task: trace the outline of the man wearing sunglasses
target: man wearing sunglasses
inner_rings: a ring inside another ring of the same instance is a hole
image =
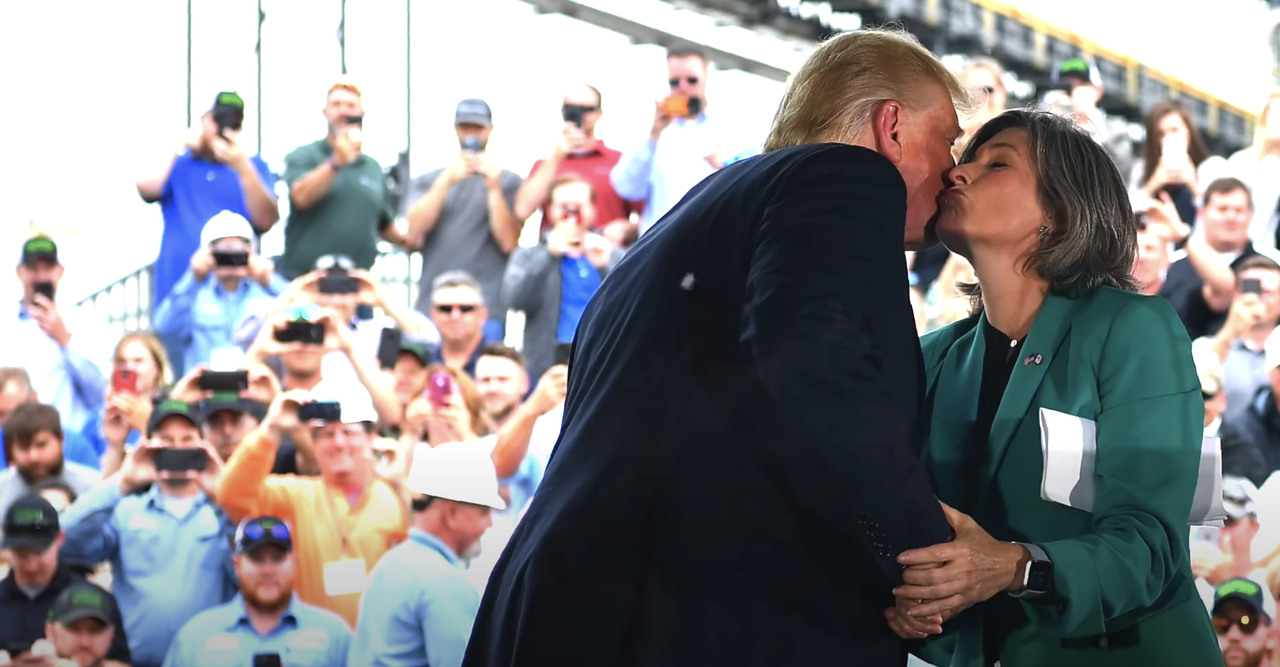
[[[222,92],[217,95],[211,109],[200,117],[200,124],[166,158],[163,171],[136,181],[136,188],[143,201],[161,204],[164,224],[159,253],[155,263],[153,303],[159,304],[183,275],[193,254],[201,247],[201,232],[206,222],[225,209],[247,218],[257,234],[265,233],[279,220],[279,213],[274,192],[276,177],[259,155],[248,155],[238,143],[244,117],[244,100],[235,92]]]
[[[1249,578],[1233,578],[1223,583],[1215,590],[1210,611],[1226,667],[1265,667],[1265,661],[1269,648],[1268,640],[1275,622],[1277,605],[1274,595],[1259,583]]]
[[[527,220],[535,211],[542,210],[542,231],[549,230],[551,217],[549,207],[552,185],[563,177],[571,174],[589,183],[595,193],[596,218],[591,223],[591,228],[615,240],[624,240],[628,231],[633,231],[629,214],[641,211],[642,201],[626,201],[614,189],[610,181],[610,172],[622,157],[621,152],[607,147],[593,132],[602,115],[602,96],[595,87],[583,84],[574,86],[564,95],[562,110],[564,125],[551,156],[537,161],[517,193],[514,212],[519,221]]]
[[[297,564],[290,527],[283,519],[272,516],[259,516],[242,521],[235,536],[233,562],[239,583],[240,595],[224,605],[207,610],[192,618],[179,632],[167,653],[164,667],[202,667],[206,665],[259,665],[263,655],[274,655],[284,660],[273,664],[295,664],[319,667],[345,667],[352,633],[345,622],[334,613],[302,602],[293,591]]]
[[[691,188],[723,166],[722,154],[714,134],[715,124],[708,122],[706,88],[708,65],[705,54],[695,47],[675,47],[668,50],[667,57],[669,96],[656,102],[653,122],[645,142],[624,154],[611,171],[610,178],[614,190],[624,199],[644,202],[640,233],[645,232],[674,206]]]

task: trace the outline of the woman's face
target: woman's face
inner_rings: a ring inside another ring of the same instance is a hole
[[[948,174],[953,186],[947,189],[940,198],[937,231],[939,239],[950,249],[972,258],[969,251],[976,246],[999,248],[1018,254],[1026,253],[1037,244],[1039,226],[1046,224],[1047,217],[1040,205],[1035,167],[1025,131],[1021,129],[1007,129],[993,136],[978,149],[972,161],[958,165]]]
[[[1179,136],[1186,137],[1188,133],[1188,129],[1181,115],[1176,112],[1170,112],[1161,118],[1157,125],[1160,140],[1162,141],[1169,136]]]
[[[132,339],[122,346],[116,358],[115,363],[116,368],[133,371],[137,377],[136,382],[137,394],[141,396],[148,396],[157,389],[159,370],[152,354],[144,344],[136,339]]]

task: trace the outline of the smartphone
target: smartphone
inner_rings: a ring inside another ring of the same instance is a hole
[[[238,392],[248,389],[249,383],[247,370],[227,371],[214,371],[206,370],[198,377],[198,388],[207,391],[233,391]]]
[[[342,270],[330,270],[327,274],[321,277],[318,282],[318,289],[321,294],[354,294],[359,292],[360,285],[358,281]]]
[[[131,370],[117,368],[113,373],[112,384],[112,393],[120,393],[137,394],[136,385],[137,373]]]
[[[303,320],[294,320],[286,323],[284,327],[276,330],[273,336],[276,341],[283,343],[301,343],[313,345],[323,345],[325,338],[325,328],[323,323]]]
[[[363,115],[359,116],[344,116],[343,119],[345,124],[356,127],[362,127],[363,119]]]
[[[188,471],[204,471],[208,463],[208,456],[204,449],[196,448],[162,448],[156,450],[154,454],[154,463],[157,471],[181,472]]]
[[[554,365],[568,365],[573,347],[571,343],[558,343],[555,350]]]
[[[427,394],[432,403],[437,406],[443,406],[447,405],[449,397],[456,391],[453,376],[446,372],[437,372],[432,374],[429,380],[427,390]]]
[[[701,112],[701,99],[696,97],[688,97],[681,95],[671,95],[663,100],[663,113],[668,116],[675,117],[682,117],[695,116]]]
[[[1262,287],[1259,279],[1255,278],[1248,278],[1241,280],[1240,293],[1242,294],[1253,294],[1262,295]]]
[[[305,422],[314,421],[337,422],[341,421],[341,408],[339,402],[323,402],[317,401],[303,404],[299,406],[298,413],[299,420]]]
[[[1219,544],[1222,528],[1211,526],[1199,526],[1194,529],[1191,534],[1191,538],[1193,542],[1208,542],[1214,544]]]
[[[55,289],[54,284],[50,281],[35,281],[32,286],[34,294],[43,295],[47,300],[54,301]]]
[[[566,104],[562,108],[562,117],[565,122],[581,128],[583,123],[583,119],[585,114],[583,107],[579,106]]]
[[[402,343],[402,332],[396,328],[385,328],[382,330],[377,355],[381,368],[385,370],[394,369],[399,357],[400,348]]]
[[[253,658],[252,667],[282,667],[281,656],[277,653],[268,653],[264,654],[255,654]]]
[[[461,144],[464,151],[475,153],[483,152],[483,146],[480,139],[477,137],[469,136],[462,140]]]
[[[221,267],[247,267],[249,263],[249,253],[242,251],[212,251],[212,255],[216,266]]]
[[[3,649],[13,658],[29,651],[34,643],[34,639],[29,640],[11,640],[3,644]]]

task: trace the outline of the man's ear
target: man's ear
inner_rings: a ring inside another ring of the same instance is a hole
[[[902,146],[901,137],[904,126],[904,109],[901,103],[895,100],[887,100],[880,103],[873,112],[871,121],[876,150],[896,165],[902,161],[905,153]]]

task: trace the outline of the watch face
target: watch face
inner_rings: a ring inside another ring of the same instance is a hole
[[[1034,593],[1046,593],[1050,588],[1052,580],[1052,563],[1047,561],[1031,561],[1028,566],[1028,570],[1026,586],[1027,590]]]

